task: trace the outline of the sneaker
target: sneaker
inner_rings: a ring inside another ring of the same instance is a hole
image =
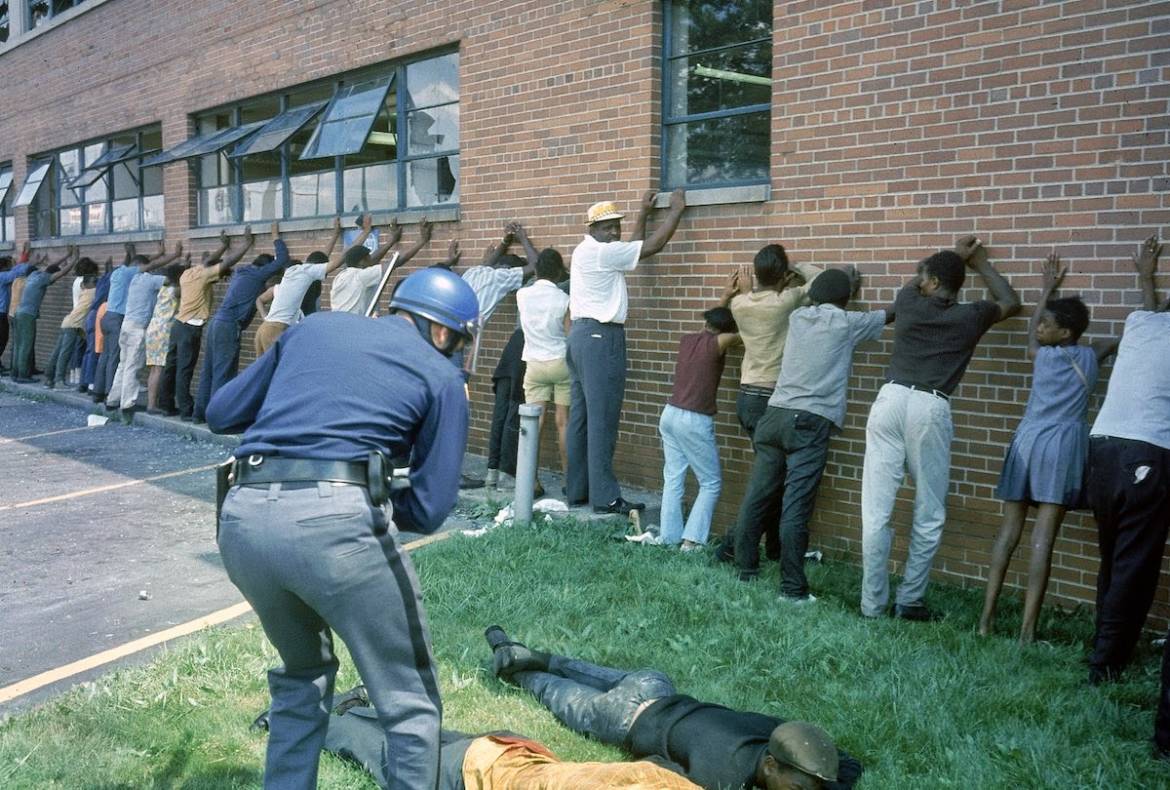
[[[704,547],[703,544],[684,541],[680,548],[680,552],[685,553],[689,553],[701,551]]]
[[[462,490],[476,489],[484,487],[485,481],[481,479],[473,478],[465,474],[461,476],[461,480],[459,488]]]
[[[784,594],[780,594],[777,599],[782,602],[790,603],[797,606],[815,603],[818,599],[810,593],[802,597],[790,596]]]
[[[489,468],[485,476],[484,483],[486,487],[493,488],[499,487],[500,474],[498,469]]]

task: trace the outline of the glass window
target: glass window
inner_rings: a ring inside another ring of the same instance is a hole
[[[11,207],[12,195],[13,172],[10,164],[0,165],[0,242],[12,242],[14,238],[14,220]]]
[[[34,235],[41,237],[105,234],[111,232],[130,232],[163,226],[164,220],[161,171],[159,167],[143,167],[143,152],[157,151],[161,140],[161,128],[156,126],[93,141],[49,154],[39,165],[45,172],[39,177],[51,187],[32,192]]]
[[[315,132],[302,154],[302,158],[317,158],[350,154],[361,151],[382,107],[394,77],[393,73],[388,76],[342,87],[335,94],[318,124]]]
[[[196,117],[196,135],[257,122],[259,128],[242,139],[229,153],[202,157],[197,167],[199,220],[201,224],[228,224],[293,217],[309,217],[451,204],[458,201],[459,99],[458,52],[364,71],[356,75],[296,88],[276,96],[265,97]]]
[[[24,0],[26,4],[28,29],[32,30],[76,6],[80,5],[86,0]]]
[[[768,0],[726,0],[722,2],[701,2],[697,0],[665,0],[665,44],[663,124],[664,187],[698,187],[767,182],[769,169],[772,47],[772,2]]]
[[[7,42],[10,34],[10,19],[9,4],[3,1],[0,5],[0,44]]]
[[[17,207],[30,205],[37,196],[46,177],[53,163],[52,158],[38,163],[31,163],[23,185],[15,203]]]

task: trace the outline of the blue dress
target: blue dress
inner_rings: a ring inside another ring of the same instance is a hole
[[[1068,346],[1040,346],[1034,362],[1032,388],[1024,415],[1006,455],[996,494],[1001,500],[1059,504],[1072,508],[1080,506],[1089,441],[1089,426],[1086,420],[1089,398],[1098,376],[1096,356],[1089,346],[1072,345]]]

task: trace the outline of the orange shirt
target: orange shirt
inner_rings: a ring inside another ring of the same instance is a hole
[[[101,322],[107,311],[108,302],[103,302],[99,307],[96,313],[95,330],[95,353],[101,354],[104,349],[104,335],[101,329]]]
[[[646,761],[618,763],[588,762],[584,763],[562,762],[542,744],[518,737],[498,736],[484,736],[475,739],[466,752],[463,764],[463,778],[467,790],[579,790],[583,788],[625,788],[629,790],[701,790],[698,786],[676,773]]]

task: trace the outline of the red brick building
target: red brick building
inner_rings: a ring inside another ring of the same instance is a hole
[[[474,259],[511,218],[525,222],[538,246],[555,245],[567,254],[581,235],[586,206],[609,196],[632,211],[641,192],[686,184],[691,205],[672,244],[630,277],[630,375],[617,467],[624,480],[651,488],[661,485],[657,418],[669,391],[676,338],[699,325],[698,311],[715,301],[729,272],[767,242],[782,241],[795,259],[823,265],[857,264],[864,276],[862,303],[886,305],[921,257],[964,233],[977,232],[1030,308],[1039,292],[1039,261],[1054,248],[1072,268],[1064,290],[1081,293],[1093,310],[1092,336],[1113,333],[1139,298],[1130,258],[1141,238],[1170,230],[1170,2],[893,0],[784,2],[649,0],[446,2],[84,0],[76,2],[15,1],[0,10],[0,186],[12,175],[0,217],[0,251],[30,236],[39,250],[75,241],[96,260],[119,254],[122,240],[183,242],[198,255],[224,227],[236,235],[248,221],[259,231],[279,215],[295,255],[304,256],[326,235],[331,215],[371,209],[379,221],[437,219],[436,238],[418,262],[434,262],[455,238]],[[950,519],[935,569],[939,578],[979,585],[1001,511],[992,487],[1029,390],[1023,317],[989,332],[952,402],[956,428]],[[814,542],[841,557],[860,553],[859,498],[865,415],[882,381],[889,339],[858,355],[846,429],[834,442],[814,528]],[[373,134],[333,141],[345,155],[302,160],[317,119],[272,150],[240,157],[212,135],[323,102],[356,84],[373,105]],[[1057,545],[1050,600],[1091,602],[1097,561],[1092,519],[1070,515]],[[726,477],[714,531],[731,526],[751,452],[733,416],[738,359],[726,371],[717,423]],[[149,167],[150,156],[94,170],[92,163],[115,146],[170,150],[193,137],[206,155]],[[48,356],[69,290],[56,286],[42,314],[38,358]],[[473,379],[473,449],[482,450],[490,408],[490,381]],[[514,301],[507,300],[486,330],[489,360],[515,325]],[[29,206],[14,205],[31,170],[53,161]],[[909,499],[902,499],[894,557],[903,557]],[[1018,583],[1027,557],[1024,546],[1008,581]],[[1155,613],[1168,613],[1164,588]]]

